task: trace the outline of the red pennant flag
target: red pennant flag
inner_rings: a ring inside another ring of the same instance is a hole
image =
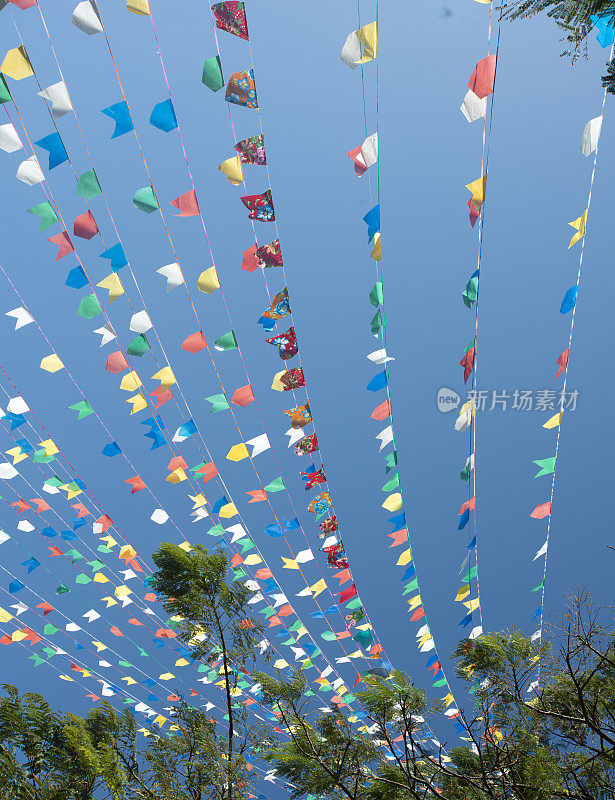
[[[131,491],[131,495],[147,487],[145,483],[140,476],[136,476],[125,480],[124,482],[132,486]]]
[[[414,612],[410,618],[411,621],[417,621],[425,617],[424,607],[420,606]]]
[[[43,499],[37,498],[33,498],[35,499],[30,499],[30,502],[36,505],[36,515],[44,511],[50,510],[50,505]]]
[[[94,694],[87,694],[86,697],[92,699],[93,702],[95,702],[100,700],[100,697]]]
[[[494,88],[496,65],[496,55],[489,55],[479,61],[476,65],[468,83],[468,88],[481,99],[483,99],[494,92]]]
[[[461,515],[467,510],[475,510],[475,496],[470,499],[462,504],[459,511],[459,515]]]
[[[240,553],[235,553],[232,557],[230,561],[231,568],[240,565],[244,560]]]
[[[79,518],[85,517],[92,513],[81,503],[79,502],[75,504],[71,504],[71,507],[76,510]]]
[[[256,580],[265,580],[273,577],[272,573],[271,573],[270,569],[265,567],[260,569],[256,571],[255,576]]]
[[[569,348],[567,348],[558,358],[555,363],[559,365],[558,371],[555,377],[556,380],[561,373],[565,370],[568,364],[569,352]]]
[[[428,667],[428,671],[429,671],[433,670],[434,674],[434,675],[441,669],[441,665],[439,661],[436,661],[436,662]]]
[[[43,616],[45,616],[52,611],[55,610],[50,604],[46,602],[42,602],[36,606],[36,608],[40,608],[43,612]]]
[[[208,347],[206,339],[202,330],[197,331],[199,332],[189,335],[183,342],[180,348],[194,354]]]
[[[257,246],[256,244],[244,251],[241,269],[247,271],[252,272],[256,270],[259,266],[258,259],[256,254],[257,250]]]
[[[158,629],[155,635],[157,638],[161,638],[166,639],[174,638],[178,635],[171,629]]]
[[[24,512],[24,511],[31,508],[31,507],[25,500],[21,499],[19,501],[9,504],[13,507],[17,507],[19,515]]]
[[[56,546],[50,546],[48,549],[51,551],[50,556],[51,557],[63,556],[63,552]]]
[[[475,348],[471,347],[466,353],[459,363],[459,367],[460,366],[464,367],[464,383],[466,383],[472,371],[474,366]]]
[[[136,626],[141,626],[144,624],[135,618],[130,618],[128,621],[128,623]]]
[[[117,375],[129,366],[126,359],[121,351],[115,351],[108,356],[106,363],[105,370]]]
[[[343,585],[343,584],[349,580],[352,580],[352,575],[350,569],[346,569],[334,574],[332,577],[339,578],[339,586]]]
[[[339,605],[354,597],[357,595],[357,589],[355,584],[353,583],[350,587],[341,592],[340,596]]]
[[[10,636],[4,635],[0,638],[0,644],[3,644],[8,645],[12,644],[12,639]]]
[[[55,261],[59,260],[70,253],[74,251],[74,247],[70,238],[66,230],[63,231],[48,238],[47,241],[58,245],[59,249]]]
[[[151,391],[149,395],[156,398],[156,409],[174,397],[170,389],[165,389],[161,386]]]
[[[260,490],[251,490],[246,492],[246,494],[250,495],[252,499],[247,504],[266,501],[267,499],[266,491],[258,489]]]
[[[408,534],[406,529],[402,529],[387,535],[393,539],[393,544],[389,545],[389,549],[398,546],[407,542],[408,540]]]
[[[167,469],[170,471],[174,471],[178,469],[187,469],[187,464],[183,456],[179,455],[172,458],[168,465]]]
[[[99,229],[92,213],[90,209],[88,211],[78,216],[74,221],[74,235],[84,239],[89,240],[95,235],[99,233]]]
[[[370,649],[370,657],[373,658],[377,657],[383,650],[383,648],[381,644],[374,644]]]
[[[148,592],[149,593],[145,594],[144,599],[148,602],[155,602],[158,596],[154,593]]]
[[[114,635],[118,637],[123,637],[124,635],[120,629],[116,626],[112,626],[109,631]]]
[[[38,4],[38,0],[10,0],[12,3],[22,10],[25,10],[32,7],[36,6]]]
[[[538,519],[542,519],[549,516],[551,513],[551,502],[549,501],[537,505],[530,515],[531,518]]]
[[[199,468],[195,473],[203,477],[203,485],[210,480],[218,474],[217,468],[213,462],[208,462],[208,463]]]
[[[274,616],[269,619],[269,623],[268,627],[272,627],[277,626],[282,624],[281,620],[276,616]]]
[[[107,529],[113,525],[113,521],[107,514],[103,514],[99,519],[95,520],[94,525],[100,525],[102,528],[102,533],[106,532]]]
[[[139,572],[143,572],[143,570],[139,563],[138,563],[137,559],[133,559],[132,561],[128,562],[128,566],[131,567],[134,571]]]
[[[200,696],[195,690],[191,690],[191,692],[190,696],[192,697],[196,696]],[[257,701],[252,701],[255,702]]]
[[[34,631],[30,627],[26,627],[21,631],[27,634],[27,635],[23,641],[29,641],[31,646],[41,641],[42,641],[42,637],[41,637]]]
[[[368,168],[365,164],[358,160],[358,157],[361,152],[361,146],[359,146],[347,152],[347,156],[348,156],[353,160],[354,164],[354,169],[357,176],[361,177]]]
[[[472,228],[473,228],[480,215],[480,211],[476,207],[471,198],[467,203],[469,210],[469,217]]]
[[[391,412],[391,408],[390,399],[386,399],[386,400],[375,408],[370,417],[378,421],[382,421],[389,417]]]
[[[278,616],[282,617],[289,616],[289,615],[294,613],[294,611],[293,607],[289,604],[285,604],[279,608],[277,614],[278,612]]]
[[[180,699],[181,698],[177,695],[172,694],[167,696],[167,701],[170,702],[178,702]]]
[[[255,400],[251,385],[250,384],[238,388],[234,393],[231,400],[232,403],[242,407],[246,406]]]
[[[180,196],[170,202],[170,204],[179,210],[180,214],[174,216],[185,217],[194,216],[199,214],[199,207],[195,190],[193,189]]]

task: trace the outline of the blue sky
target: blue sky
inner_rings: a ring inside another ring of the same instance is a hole
[[[296,328],[315,422],[352,570],[367,610],[392,662],[427,684],[424,657],[417,654],[390,542],[380,488],[386,479],[375,436],[382,427],[369,417],[379,398],[364,390],[375,370],[364,356],[378,346],[369,330],[374,273],[362,218],[371,206],[369,176],[357,179],[345,152],[363,142],[364,126],[360,74],[341,63],[338,51],[358,20],[353,3],[298,5],[272,0],[247,6],[252,49],[273,193]],[[459,297],[476,263],[476,233],[468,225],[465,184],[480,176],[482,123],[469,125],[458,110],[475,62],[486,54],[488,8],[468,0],[445,3],[381,4],[379,45],[381,205],[387,324],[397,444],[411,541],[430,625],[451,681],[449,654],[461,635],[455,597],[466,538],[457,533],[457,513],[466,491],[458,476],[467,456],[467,435],[453,431],[454,415],[437,411],[435,397],[441,386],[463,393],[462,369],[456,366],[473,334],[474,317]],[[555,359],[567,347],[569,319],[558,312],[564,292],[575,280],[580,247],[567,251],[573,221],[586,206],[592,158],[584,159],[578,147],[585,122],[600,113],[605,53],[592,39],[589,60],[570,65],[552,25],[538,20],[502,26],[491,143],[481,279],[478,388],[501,391],[554,389]],[[261,276],[240,271],[242,254],[254,241],[240,195],[215,168],[232,155],[234,142],[222,93],[212,94],[201,82],[202,61],[216,53],[207,7],[193,0],[177,5],[151,1],[171,89],[222,285],[255,394],[280,467],[268,452],[254,462],[267,482],[282,472],[293,497],[272,495],[278,514],[290,520],[296,508],[312,545],[319,543],[298,473],[305,463],[286,449],[287,397],[268,389],[280,363],[256,322],[269,303]],[[204,398],[222,391],[207,355],[191,356],[179,348],[195,325],[182,287],[167,294],[156,269],[175,260],[158,214],[146,215],[132,207],[132,195],[149,182],[133,134],[109,141],[113,123],[99,112],[122,98],[104,39],[86,36],[70,24],[73,2],[40,2],[95,166],[148,307],[192,412],[236,499],[258,487],[247,463],[227,464],[223,456],[239,439],[229,413],[211,416]],[[566,416],[560,445],[546,601],[547,614],[562,608],[567,594],[586,589],[604,603],[611,571],[607,511],[611,349],[603,322],[609,315],[614,281],[609,268],[608,180],[614,159],[607,99],[570,363],[569,389],[579,389],[578,409]],[[54,263],[54,251],[35,221],[25,210],[45,199],[38,187],[27,187],[13,178],[22,153],[0,158],[4,191],[1,263],[94,407],[191,542],[202,539],[205,524],[192,525],[186,489],[165,483],[168,447],[150,453],[137,416],[130,419],[118,379],[103,370],[111,345],[100,350],[92,329],[104,322],[76,317],[80,293],[63,285],[74,256]],[[528,518],[535,505],[548,499],[550,478],[534,479],[534,460],[554,455],[554,432],[541,428],[549,413],[508,409],[481,414],[477,434],[477,512],[481,597],[485,629],[529,628],[541,569],[531,558],[544,540],[544,523]],[[14,333],[8,317],[0,326],[2,365],[54,439],[131,543],[147,556],[159,542],[178,533],[148,520],[155,504],[145,491],[132,496],[123,481],[132,475],[126,463],[99,455],[107,440],[93,415],[77,424],[68,406],[81,399],[63,371],[51,376],[37,367],[49,349],[32,325]],[[197,219],[174,220],[167,202],[191,188],[176,131],[165,134],[147,125],[152,107],[167,96],[149,20],[103,1],[99,6],[170,233],[210,342],[230,327],[219,292],[209,297],[196,292],[196,277],[211,264]],[[4,648],[2,680],[52,694],[59,706],[85,712],[83,692],[56,680],[50,668],[26,669],[22,647]],[[13,13],[43,87],[60,80],[37,10]],[[242,504],[253,535],[290,597],[303,587],[294,574],[281,573],[279,540],[267,540],[261,530],[273,521],[268,505]],[[54,130],[33,78],[10,85],[32,141]],[[71,167],[63,163],[47,177],[68,225],[85,207],[74,194]],[[77,173],[91,167],[71,114],[57,123]],[[224,76],[250,65],[245,42],[220,32]],[[107,275],[100,238],[77,243],[83,262],[97,282]],[[247,382],[237,352],[214,354],[225,385],[233,389]],[[16,532],[14,511],[0,507],[1,526],[36,555],[48,552],[42,536]],[[258,133],[256,112],[236,107],[232,112],[238,139]],[[126,344],[131,312],[126,296],[106,308]],[[254,405],[238,411],[246,438],[260,434],[264,426]],[[117,240],[100,197],[91,204],[108,247]],[[2,546],[3,566],[23,578],[19,548],[12,541]],[[7,8],[0,27],[1,52],[20,44]],[[365,67],[369,134],[374,130],[374,63]],[[170,402],[160,410],[171,433],[189,414]],[[45,600],[54,593],[54,581],[39,568],[29,578]],[[267,189],[262,167],[245,167],[249,194]],[[1,275],[2,312],[20,304]],[[45,563],[73,582],[71,566],[57,559]],[[100,593],[83,586],[83,601],[99,609]],[[137,365],[147,378],[157,370],[149,353]],[[267,276],[273,294],[282,288],[281,278],[270,269]],[[185,451],[190,465],[201,460],[190,440]],[[41,474],[30,464],[23,472],[39,487]],[[373,4],[361,3],[362,22],[373,19]],[[35,495],[13,483],[4,495]],[[108,617],[119,625],[126,613],[114,607]],[[295,607],[307,616],[314,607],[300,598]],[[64,613],[84,613],[60,598]],[[135,298],[135,285],[122,273],[127,292]],[[66,520],[72,510],[51,497]],[[326,645],[332,659],[342,652]],[[260,244],[270,239],[259,227]],[[12,446],[5,432],[2,451]]]

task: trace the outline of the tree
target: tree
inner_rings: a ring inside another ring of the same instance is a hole
[[[212,553],[199,544],[189,552],[176,545],[162,543],[153,556],[158,569],[152,586],[163,598],[167,610],[182,617],[179,628],[179,637],[192,646],[194,658],[204,658],[210,663],[221,660],[227,709],[228,725],[225,750],[217,755],[224,756],[226,780],[220,787],[220,800],[233,800],[243,780],[246,750],[264,738],[260,727],[248,725],[248,714],[243,707],[234,703],[233,697],[237,694],[238,672],[248,673],[247,667],[254,664],[259,647],[259,637],[263,630],[263,625],[247,615],[247,603],[253,592],[239,581],[228,581],[229,561],[222,548]]]
[[[502,18],[512,20],[532,18],[540,14],[544,14],[554,20],[555,24],[564,35],[568,48],[562,55],[569,55],[574,61],[582,54],[587,55],[587,38],[594,25],[591,16],[596,15],[611,25],[615,25],[615,8],[612,0],[510,0],[502,5]]]
[[[550,628],[551,645],[534,642],[518,632],[490,634],[462,642],[454,653],[459,677],[467,682],[476,700],[473,714],[458,713],[466,729],[465,745],[433,748],[425,733],[424,723],[434,722],[443,709],[429,702],[404,673],[394,670],[387,676],[369,675],[363,678],[367,688],[355,693],[367,712],[363,732],[357,733],[344,713],[338,710],[309,722],[302,704],[303,679],[298,675],[288,682],[259,673],[265,699],[276,705],[289,741],[272,748],[266,757],[295,787],[294,798],[317,794],[351,800],[424,800],[431,798],[442,800],[554,800],[613,800],[615,796],[615,629],[611,609],[595,609],[587,596],[575,600],[561,622]],[[539,685],[534,681],[539,667]]]

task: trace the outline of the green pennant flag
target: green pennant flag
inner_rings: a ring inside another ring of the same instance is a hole
[[[228,401],[225,394],[221,392],[221,394],[212,395],[212,396],[205,397],[205,400],[211,404],[210,413],[217,413],[226,410],[230,408]]]
[[[402,596],[419,589],[418,581],[415,577],[411,582],[407,584],[402,594]]]
[[[58,222],[58,218],[54,210],[49,201],[45,201],[27,210],[27,212],[39,216],[41,219],[41,224],[39,230],[40,231],[44,230],[52,226]]]
[[[478,295],[478,290],[479,280],[478,276],[473,276],[468,282],[462,295],[463,301],[467,308],[471,308],[476,300]]]
[[[461,579],[464,584],[477,577],[477,567],[473,566],[463,578]]]
[[[51,623],[47,623],[44,627],[44,634],[47,635],[52,635],[58,632],[58,628],[52,624]]]
[[[78,412],[77,422],[78,421],[94,413],[94,411],[91,406],[87,400],[83,400],[69,407],[70,411],[71,409]]]
[[[277,477],[272,481],[264,487],[265,491],[273,493],[285,490],[285,486],[282,477]]]
[[[545,582],[544,580],[535,587],[530,591],[535,592],[543,589],[545,584]]]
[[[35,654],[28,657],[29,659],[35,661],[34,665],[35,667],[39,666],[44,663],[45,663],[45,659]]]
[[[92,169],[85,172],[77,178],[76,194],[86,199],[93,199],[102,193],[102,191],[94,169]]]
[[[92,293],[92,294],[85,296],[80,302],[77,313],[80,316],[86,319],[91,319],[102,313],[102,309],[96,295]]]
[[[337,639],[336,634],[332,631],[326,631],[322,633],[321,634],[321,638],[325,640],[326,641],[333,641]]]
[[[224,534],[224,528],[221,524],[217,524],[211,528],[207,531],[207,534],[213,536],[219,536]]]
[[[221,64],[220,55],[205,60],[202,75],[202,83],[210,89],[211,91],[216,92],[224,86],[224,81]]]
[[[243,568],[239,567],[235,568],[232,569],[232,570],[234,574],[233,582],[242,578],[247,577],[247,573]]]
[[[436,681],[431,685],[436,688],[446,686],[447,684],[446,678],[442,678],[437,681]]]
[[[151,213],[157,210],[159,206],[153,187],[151,185],[137,190],[133,197],[133,204],[136,208],[145,212],[146,213]]]
[[[44,485],[55,488],[65,484],[57,475],[55,475],[45,480]]]
[[[361,607],[362,602],[361,602],[360,598],[356,597],[346,604],[346,609],[348,609],[353,610],[353,609]]]
[[[55,455],[45,456],[46,450],[43,448],[33,452],[35,453],[31,456],[34,463],[49,463],[55,460]]]
[[[459,474],[461,479],[467,482],[469,481],[470,474],[471,472],[471,468],[470,464],[467,464],[464,468]]]
[[[397,473],[382,486],[382,491],[386,492],[390,492],[399,487],[400,485],[399,475]]]
[[[144,334],[139,334],[132,339],[127,348],[127,353],[132,356],[140,357],[152,349],[148,341]]]
[[[79,560],[84,558],[84,556],[76,550],[75,549],[71,549],[67,551],[66,551],[65,555],[71,559],[72,563],[74,563]]]
[[[464,353],[468,353],[472,348],[476,349],[476,338],[474,337],[470,342],[465,349]]]
[[[0,104],[3,104],[12,100],[12,97],[7,83],[4,75],[0,72]]]
[[[397,466],[397,451],[395,450],[384,457],[385,463],[386,471],[387,475],[389,471]]]
[[[374,286],[369,295],[370,302],[373,306],[377,307],[383,303],[383,287],[382,282],[378,281]]]
[[[247,538],[246,539],[242,539],[235,543],[241,545],[241,553],[242,555],[247,552],[255,548],[254,542],[251,539]]]
[[[377,335],[382,327],[382,315],[380,307],[377,312],[371,321],[371,331],[374,336],[378,336]]]
[[[92,580],[90,577],[82,573],[80,573],[76,578],[76,583],[79,584],[87,584],[91,582]]]
[[[237,349],[238,346],[235,334],[233,330],[232,330],[219,337],[214,341],[214,345],[218,351],[223,351]]]
[[[553,473],[555,470],[556,456],[545,459],[535,460],[534,459],[533,463],[540,467],[540,471],[533,477],[538,477],[544,475]]]
[[[90,567],[92,568],[92,572],[96,572],[105,567],[104,563],[97,559],[95,559],[95,560],[87,562]]]
[[[102,545],[102,544],[97,547],[97,551],[102,553],[104,554],[108,554],[114,552],[106,545]]]

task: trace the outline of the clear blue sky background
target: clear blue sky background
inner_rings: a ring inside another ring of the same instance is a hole
[[[258,93],[289,288],[313,411],[345,544],[362,598],[391,660],[426,685],[425,659],[415,651],[415,625],[408,620],[382,503],[383,466],[374,437],[383,426],[369,418],[378,397],[364,390],[375,371],[364,356],[376,346],[369,328],[374,271],[361,219],[371,206],[367,176],[358,181],[345,152],[364,140],[360,73],[343,65],[338,52],[357,19],[354,3],[251,1],[248,14]],[[474,63],[486,54],[488,8],[468,0],[417,4],[381,3],[379,48],[382,229],[392,393],[407,518],[424,602],[441,657],[452,680],[449,654],[460,637],[458,604],[453,603],[466,539],[457,533],[457,513],[466,491],[458,476],[467,456],[467,435],[453,431],[454,416],[436,411],[436,391],[443,386],[464,390],[459,360],[473,334],[473,317],[459,297],[476,262],[476,234],[468,225],[465,184],[480,176],[481,122],[469,125],[458,110]],[[554,389],[555,359],[567,345],[569,320],[558,313],[562,295],[575,282],[579,249],[567,250],[572,221],[585,209],[592,162],[578,152],[584,123],[600,113],[605,53],[591,38],[589,60],[570,66],[553,25],[539,20],[502,27],[491,147],[481,283],[479,389]],[[239,440],[228,413],[211,416],[204,397],[221,391],[206,355],[190,356],[178,346],[196,328],[182,288],[167,294],[156,269],[174,260],[158,215],[145,215],[131,206],[133,193],[148,182],[132,133],[111,141],[112,123],[99,110],[122,99],[103,36],[87,37],[70,24],[73,2],[40,2],[98,173],[147,303],[194,415],[258,543],[277,573],[282,550],[260,531],[273,521],[265,503],[248,506],[238,499],[257,485],[248,465],[224,462],[224,454]],[[565,418],[559,457],[546,611],[561,610],[567,593],[589,588],[597,601],[607,601],[612,567],[608,506],[612,353],[607,326],[613,295],[608,185],[615,158],[607,101],[570,365],[569,388],[580,389],[578,409]],[[256,321],[268,304],[261,275],[240,270],[242,253],[252,242],[252,230],[235,189],[215,169],[234,150],[223,93],[213,94],[200,83],[203,60],[216,52],[207,6],[195,0],[171,4],[151,0],[171,86],[223,288],[268,432],[312,545],[319,543],[298,472],[307,463],[286,450],[288,397],[268,390],[280,365]],[[46,238],[26,209],[45,199],[39,187],[28,188],[13,178],[22,154],[1,154],[3,238],[0,258],[59,353],[117,439],[192,541],[200,541],[207,524],[192,525],[186,487],[165,483],[168,447],[149,453],[139,416],[130,419],[118,379],[103,370],[111,345],[99,350],[92,323],[75,315],[81,293],[63,286],[73,255],[59,262]],[[548,499],[551,478],[534,479],[534,460],[554,454],[554,432],[541,429],[549,414],[508,410],[485,413],[478,419],[477,500],[481,595],[485,629],[529,628],[541,568],[531,559],[544,540],[544,523],[528,518],[535,505]],[[37,366],[49,351],[33,325],[14,333],[8,317],[0,326],[2,364],[46,427],[130,541],[145,556],[174,531],[148,520],[155,506],[145,491],[132,496],[123,481],[132,474],[124,463],[99,456],[106,439],[93,415],[77,424],[68,406],[80,400],[64,372],[48,375]],[[147,124],[152,107],[167,96],[149,20],[103,0],[101,11],[162,205],[190,188],[176,132],[164,134]],[[210,341],[230,328],[219,293],[209,297],[196,293],[196,278],[210,263],[197,220],[174,220],[168,225]],[[81,690],[59,682],[47,666],[32,670],[21,646],[3,648],[2,680],[26,690],[42,689],[62,707],[84,712],[88,706]],[[36,11],[13,11],[43,87],[60,80]],[[32,141],[54,131],[33,79],[10,84]],[[47,175],[68,225],[83,210],[68,163]],[[224,75],[250,66],[245,42],[220,32]],[[57,123],[77,172],[90,168],[72,115]],[[37,555],[48,551],[42,536],[17,532],[14,512],[1,505],[0,525]],[[97,282],[107,274],[100,239],[77,243],[84,262]],[[215,354],[225,383],[231,390],[246,383],[237,352]],[[256,113],[240,107],[232,111],[239,139],[258,133]],[[125,296],[109,309],[125,344],[131,313]],[[238,411],[246,439],[263,432],[254,404]],[[7,8],[0,17],[1,52],[20,44]],[[17,546],[2,544],[2,563],[19,578],[25,574]],[[116,241],[100,197],[91,204],[108,247]],[[372,63],[365,69],[369,134],[375,127]],[[249,194],[267,189],[262,168],[245,167]],[[38,568],[29,579],[53,603],[54,581]],[[170,432],[188,418],[169,402],[161,411]],[[1,312],[20,305],[4,278],[0,279]],[[270,452],[255,461],[266,481],[279,474]],[[77,618],[87,609],[67,595],[57,605]],[[102,609],[95,584],[79,589],[86,604]],[[62,559],[44,561],[69,582],[75,573]],[[282,575],[289,598],[303,587],[294,572]],[[4,495],[35,496],[17,477]],[[272,498],[284,518],[295,516],[284,494]],[[147,378],[156,370],[150,353],[137,364]],[[126,614],[116,606],[107,617],[126,629]],[[183,449],[190,464],[201,460],[191,440]],[[49,499],[67,520],[73,513],[58,497]],[[39,488],[41,475],[29,464],[23,472]],[[294,598],[300,614],[312,612],[311,601]],[[273,292],[283,287],[272,269],[266,274]],[[363,3],[362,22],[373,19],[372,3]],[[24,590],[18,597],[30,606],[39,602]],[[134,659],[124,639],[115,648]],[[156,656],[167,666],[174,662],[161,649]],[[337,645],[326,646],[331,658],[342,655]],[[260,243],[273,230],[259,224]],[[128,292],[135,294],[130,277],[121,273]],[[92,548],[99,540],[82,527]],[[3,432],[2,451],[12,446]]]

